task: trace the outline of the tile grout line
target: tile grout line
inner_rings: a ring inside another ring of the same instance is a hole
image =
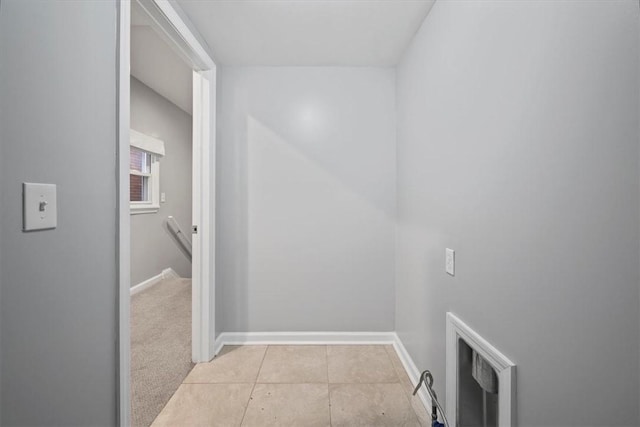
[[[261,361],[260,364],[253,386],[249,395],[249,398],[245,407],[242,418],[240,424],[241,427],[242,425],[245,417],[254,391],[258,380],[259,375],[261,370],[268,350],[270,346],[267,345]]]
[[[329,370],[329,366],[328,345],[325,345],[326,367],[327,365],[327,388],[328,396],[329,410],[330,422],[329,426],[332,427],[332,410],[330,394]]]
[[[399,374],[398,370],[395,363],[393,361],[391,356],[389,352],[392,351],[387,347],[385,345],[385,352],[389,361],[391,364],[396,375],[396,377],[399,383],[402,383],[402,379]],[[390,348],[394,351],[393,348],[394,347]]]
[[[303,384],[314,385],[328,384],[335,385],[361,385],[382,384],[386,385],[391,384],[401,384],[397,381],[389,382],[390,381],[382,382],[378,381],[356,382],[324,382],[326,381],[318,382],[303,381],[301,382],[292,382],[288,381],[288,382],[228,382],[202,382],[184,383],[184,385],[243,385],[247,384],[268,385],[299,385]]]
[[[400,370],[402,370],[402,374],[408,377],[408,374],[402,365],[398,366],[393,362],[391,353],[389,352],[393,351],[396,358],[398,357],[396,352],[395,347],[385,347],[386,352],[395,372],[400,385],[409,404],[419,423],[422,425],[421,419],[416,410],[413,406],[412,401],[413,396],[411,390],[406,390],[404,386],[402,386],[403,382],[401,376]],[[412,381],[409,379],[410,385]]]
[[[403,381],[398,368],[392,359],[392,357],[390,353],[391,351],[395,352],[395,350],[392,346],[391,348],[385,347],[386,352],[390,362],[392,365],[397,378],[400,385],[402,386]],[[403,390],[406,398],[408,399],[410,406],[411,404],[411,392],[405,389],[405,387],[402,387]],[[408,374],[405,370],[403,373],[408,376]],[[397,353],[396,356],[397,358]]]
[[[391,364],[396,375],[397,380],[401,387],[403,391],[405,396],[408,400],[411,407],[411,399],[409,394],[410,392],[408,391],[402,386],[403,382],[398,368],[394,362],[391,354],[390,353],[391,351],[395,352],[395,351],[394,347],[390,346],[392,347],[385,346],[385,352],[389,361]],[[405,375],[407,375],[406,371],[405,373],[404,371]],[[396,356],[397,358],[397,353]]]

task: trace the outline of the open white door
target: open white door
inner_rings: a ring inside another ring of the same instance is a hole
[[[213,346],[214,294],[211,289],[213,272],[211,267],[213,263],[211,243],[215,237],[211,213],[211,203],[215,194],[210,165],[215,165],[215,152],[212,148],[211,130],[213,125],[212,96],[211,88],[215,86],[215,71],[193,71],[193,165],[193,217],[192,242],[193,246],[192,269],[192,353],[194,362],[210,361],[213,357]]]

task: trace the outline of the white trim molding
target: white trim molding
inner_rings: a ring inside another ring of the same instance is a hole
[[[216,74],[215,69],[207,71],[193,71],[193,159],[192,163],[193,187],[192,225],[196,231],[192,235],[192,276],[194,285],[192,289],[192,361],[197,363],[211,360],[215,354],[213,353],[214,343],[212,339],[215,333],[215,195],[215,98]]]
[[[512,427],[517,424],[516,417],[516,365],[466,324],[451,312],[447,312],[446,325],[446,410],[449,423],[453,426],[457,426],[458,388],[458,369],[459,351],[458,340],[461,339],[481,356],[495,369],[498,379],[498,427]]]
[[[164,142],[161,140],[130,128],[130,145],[139,149],[156,155],[161,157],[165,155],[165,149]]]
[[[125,427],[131,426],[130,327],[130,217],[129,211],[130,201],[129,169],[130,151],[130,24],[131,18],[130,2],[123,0],[116,3],[118,15],[117,40],[117,60],[118,66],[116,79],[117,97],[116,113],[117,121],[117,140],[116,144],[117,162],[116,180],[117,184],[117,233],[116,266],[118,273],[118,339],[117,343],[118,351],[118,407],[118,426]]]
[[[157,213],[160,208],[160,168],[159,161],[165,154],[164,142],[163,141],[130,128],[130,146],[149,154],[151,163],[149,169],[149,173],[142,172],[131,169],[129,174],[147,177],[147,188],[149,200],[141,201],[130,201],[130,211],[131,215],[142,214]]]
[[[334,345],[338,344],[359,345],[390,345],[395,343],[397,336],[394,332],[224,332],[219,335],[215,341],[214,349],[216,354],[221,350],[224,345]]]
[[[395,338],[393,345],[395,350],[414,388],[416,387],[419,381],[421,372],[411,357],[398,336],[394,332]],[[431,416],[432,401],[424,386],[417,392],[417,394],[427,413]],[[442,397],[437,396],[439,400]]]
[[[130,295],[132,296],[155,285],[165,279],[176,279],[181,277],[171,268],[163,269],[160,274],[156,275],[145,280],[130,288]]]
[[[159,159],[156,154],[151,153],[151,158],[150,173],[146,174],[140,173],[136,171],[130,170],[130,175],[140,175],[148,177],[148,185],[147,190],[149,193],[150,200],[146,201],[130,201],[130,215],[157,213],[160,208],[160,170]]]
[[[156,29],[165,34],[163,35],[171,40],[172,47],[176,50],[178,54],[191,63],[194,69],[199,71],[212,70],[216,68],[212,53],[204,40],[186,14],[175,1],[167,0],[137,0],[140,5],[145,9],[150,16],[157,24]]]
[[[146,8],[146,4],[153,2],[157,11],[151,10],[147,11],[154,19],[159,11],[164,17],[164,19],[157,19],[159,26],[173,42],[173,46],[183,57],[191,62],[194,69],[199,71],[208,70],[212,70],[216,68],[215,62],[207,44],[187,15],[175,1],[165,0],[137,0],[141,5]],[[168,22],[172,25],[167,26]]]

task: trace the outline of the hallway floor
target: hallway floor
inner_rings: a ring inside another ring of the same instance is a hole
[[[131,362],[132,426],[137,427],[147,427],[160,412],[180,385],[194,365],[191,361],[191,279],[176,278],[178,279],[165,279],[150,288],[132,296],[131,301]]]
[[[411,383],[392,346],[378,345],[325,345],[271,346],[248,345],[244,346],[226,346],[213,361],[196,365],[155,420],[152,426],[202,426],[206,425],[243,426],[411,426],[430,425],[430,420],[417,397],[412,397]]]

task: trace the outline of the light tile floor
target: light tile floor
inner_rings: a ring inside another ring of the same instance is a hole
[[[392,346],[375,345],[287,346],[226,346],[212,362],[196,365],[153,423],[153,426],[410,426],[429,426],[430,419],[418,398],[412,396],[412,385]]]

